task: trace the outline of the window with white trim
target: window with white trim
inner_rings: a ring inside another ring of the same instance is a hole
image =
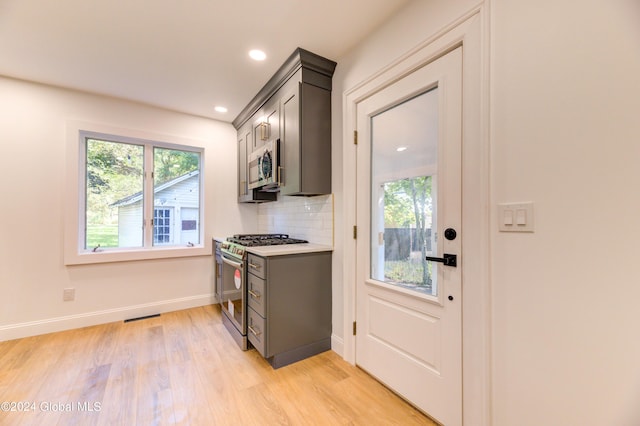
[[[78,236],[78,254],[84,254],[126,251],[145,251],[157,248],[202,246],[202,196],[203,192],[202,165],[202,148],[84,131],[80,131],[80,160]],[[189,219],[189,225],[185,227],[181,218]]]

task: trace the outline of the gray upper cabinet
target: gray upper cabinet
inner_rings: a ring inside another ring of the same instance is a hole
[[[248,188],[249,174],[247,161],[248,155],[253,148],[254,144],[253,130],[252,123],[248,122],[243,127],[238,130],[238,168],[237,166],[238,174],[237,184],[238,188],[238,202],[258,202],[275,201],[278,196],[274,193],[270,193]]]
[[[253,122],[253,142],[252,151],[264,145],[267,141],[280,138],[280,103],[276,96],[273,96],[264,106],[261,110],[256,113]]]
[[[331,98],[332,78],[336,63],[303,49],[298,48],[232,123],[238,131],[238,141],[245,140],[245,150],[239,142],[238,154],[239,168],[241,163],[246,163],[247,156],[270,140],[279,140],[279,159],[276,176],[280,186],[280,193],[284,195],[315,195],[331,193]],[[239,202],[255,201],[254,197],[238,197]],[[251,128],[250,145],[246,131],[247,127]]]
[[[331,91],[303,82],[302,75],[302,69],[287,82],[281,90],[281,132],[280,155],[280,194],[285,195],[314,195],[331,193]]]
[[[248,197],[249,193],[248,184],[247,151],[253,146],[252,137],[252,132],[251,127],[246,125],[238,131],[238,199],[242,200]]]

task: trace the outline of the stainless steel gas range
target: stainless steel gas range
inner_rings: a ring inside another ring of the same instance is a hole
[[[223,323],[233,338],[243,350],[247,350],[249,346],[247,335],[247,302],[248,298],[247,291],[247,247],[307,243],[306,240],[291,238],[285,234],[236,234],[222,242],[220,247],[222,256],[221,288],[221,303]]]

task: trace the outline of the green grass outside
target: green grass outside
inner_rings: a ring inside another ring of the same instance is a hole
[[[427,285],[423,281],[423,264],[420,262],[406,260],[404,261],[385,261],[385,282],[421,292],[426,294],[433,295],[431,281]],[[431,274],[431,267],[428,265]]]
[[[92,248],[97,246],[98,244],[102,247],[118,247],[118,225],[87,225],[87,248]]]
[[[423,273],[423,269],[422,262],[413,262],[406,260],[408,261],[385,261],[385,278],[391,281],[396,282],[415,284],[422,285]]]

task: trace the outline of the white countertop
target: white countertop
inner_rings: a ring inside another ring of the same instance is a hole
[[[246,251],[263,257],[286,255],[308,253],[318,252],[333,251],[333,247],[331,246],[311,243],[303,243],[301,244],[290,244],[266,246],[246,247]]]

